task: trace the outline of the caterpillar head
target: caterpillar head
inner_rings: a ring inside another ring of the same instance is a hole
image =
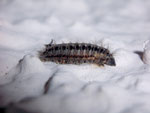
[[[112,56],[108,58],[107,57],[105,64],[108,65],[112,66],[116,66],[116,64],[115,60]]]
[[[108,56],[104,56],[100,58],[99,63],[99,65],[103,65],[101,66],[107,65],[112,66],[116,66],[116,63],[114,58],[110,53]]]

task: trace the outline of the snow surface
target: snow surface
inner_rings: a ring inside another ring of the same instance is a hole
[[[0,107],[6,107],[8,113],[35,113],[150,113],[150,67],[150,44],[148,41],[150,37],[150,0],[1,0],[0,3]],[[61,65],[50,62],[42,63],[37,56],[38,51],[43,49],[45,44],[50,43],[51,39],[54,39],[56,43],[69,42],[86,42],[104,46],[104,47],[109,48],[114,55],[116,62],[116,67],[104,66],[106,67],[100,67],[88,64],[78,65]]]

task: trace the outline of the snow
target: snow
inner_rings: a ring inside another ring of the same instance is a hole
[[[143,58],[144,63],[149,64],[150,64],[150,41],[148,39],[145,43],[144,47]]]
[[[8,113],[38,113],[36,112],[45,113],[150,113],[150,101],[149,103],[150,95],[150,40],[150,19],[149,12],[150,0],[132,0],[128,1],[122,0],[46,0],[28,0],[24,1],[18,0],[1,0],[0,3],[0,107],[5,107],[7,112]],[[90,64],[75,65],[71,64],[67,65],[56,64],[51,62],[41,62],[37,52],[44,49],[44,45],[50,43],[53,38],[54,43],[81,42],[96,44],[108,48],[114,56],[116,63],[115,67],[108,66],[100,67]]]

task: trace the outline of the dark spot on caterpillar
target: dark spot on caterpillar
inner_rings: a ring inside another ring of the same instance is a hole
[[[67,48],[64,46],[62,46],[62,49],[65,50]]]
[[[94,51],[94,47],[91,47],[91,50]]]
[[[102,49],[101,47],[99,50],[99,53],[103,53],[104,51],[103,47]]]
[[[91,46],[89,44],[88,47],[89,51],[91,48]]]
[[[79,50],[79,45],[76,45],[76,49]]]
[[[44,51],[39,52],[39,57],[41,60],[42,61],[50,61],[62,64],[80,64],[85,63],[96,64],[100,66],[108,65],[113,66],[115,66],[116,65],[115,60],[113,57],[113,56],[109,51],[109,50],[103,47],[92,44],[86,43],[70,43],[58,44],[54,44],[51,42],[50,44],[46,45],[46,47]]]
[[[71,44],[70,46],[70,50],[74,49],[74,48]]]
[[[55,48],[56,52],[58,49],[57,45]]]
[[[86,49],[85,48],[84,44],[82,47],[82,50]]]

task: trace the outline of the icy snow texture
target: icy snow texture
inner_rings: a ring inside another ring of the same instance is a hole
[[[150,0],[23,0],[1,0],[0,3],[0,107],[4,106],[8,108],[8,113],[22,113],[20,112],[29,113],[150,113],[150,67],[149,62],[148,45],[143,48],[144,42],[150,39]],[[86,42],[104,46],[108,48],[113,52],[117,66],[113,67],[106,66],[102,68],[92,65],[87,64],[79,65],[60,65],[50,62],[43,63],[38,58],[36,53],[44,48],[44,44],[48,44],[52,38],[57,42],[55,43],[70,42]]]

